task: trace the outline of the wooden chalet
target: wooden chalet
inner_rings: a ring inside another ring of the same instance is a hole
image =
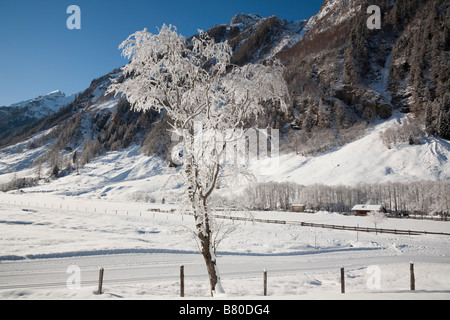
[[[352,211],[354,211],[356,216],[366,216],[368,213],[373,211],[378,212],[382,212],[386,213],[387,212],[383,205],[355,205],[352,209]]]
[[[304,212],[306,207],[304,204],[292,204],[292,206],[291,211],[294,212]]]

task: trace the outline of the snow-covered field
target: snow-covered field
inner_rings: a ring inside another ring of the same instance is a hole
[[[179,266],[185,265],[185,294],[187,298],[209,299],[206,269],[192,233],[193,221],[191,216],[149,211],[150,208],[170,209],[171,205],[162,206],[143,203],[39,194],[0,194],[0,299],[175,299],[179,297]],[[263,269],[268,271],[268,299],[450,299],[450,237],[439,235],[408,236],[404,235],[378,234],[284,225],[219,220],[224,223],[223,230],[237,226],[236,230],[220,244],[218,264],[225,293],[215,298],[226,299],[263,299]],[[347,225],[373,226],[368,217],[357,217],[325,212],[309,214],[274,212],[253,212],[253,217]],[[401,219],[387,219],[379,227],[444,232],[450,232],[450,222]],[[105,269],[104,294],[96,295],[99,266]],[[416,289],[413,293],[409,289],[409,262],[414,261]],[[345,267],[346,293],[340,294],[340,267]]]
[[[109,152],[96,158],[75,173],[18,192],[0,193],[0,299],[176,299],[179,295],[179,267],[184,264],[186,277],[185,297],[203,299],[210,297],[205,266],[192,231],[194,227],[192,217],[178,214],[149,211],[150,207],[171,210],[179,202],[181,181],[178,174],[159,158],[142,156],[137,145],[124,150]],[[268,271],[268,298],[273,299],[450,299],[450,235],[403,235],[379,234],[275,224],[268,224],[226,220],[219,220],[224,231],[236,227],[235,231],[220,243],[218,264],[225,294],[217,298],[232,299],[263,299],[263,269]],[[405,115],[398,115],[369,129],[363,138],[315,157],[305,157],[293,154],[282,155],[278,166],[259,177],[260,181],[291,181],[306,185],[314,183],[356,185],[360,183],[405,182],[419,180],[446,181],[450,180],[450,148],[447,141],[425,137],[420,145],[401,144],[389,150],[380,141],[380,131],[401,125]],[[0,150],[0,185],[15,178],[36,176],[36,168],[27,168],[48,146],[28,150],[25,142]],[[336,213],[320,212],[316,214],[273,212],[254,212],[245,214],[261,219],[275,219],[352,226],[375,227],[367,217],[344,216]],[[387,219],[380,224],[379,228],[441,232],[450,232],[450,222],[401,219]],[[104,295],[96,295],[99,266],[105,268]],[[409,291],[409,261],[415,262],[416,291]],[[340,267],[345,267],[346,295],[340,294]],[[44,166],[41,173],[45,176],[48,169]],[[245,213],[232,212],[236,216]]]

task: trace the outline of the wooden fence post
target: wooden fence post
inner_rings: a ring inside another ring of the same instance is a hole
[[[413,292],[415,289],[415,281],[414,270],[414,266],[413,262],[410,262],[410,288]]]
[[[341,283],[341,293],[344,294],[345,292],[345,277],[344,268],[342,268],[340,269]]]
[[[184,265],[181,265],[180,268],[180,297],[184,297]]]
[[[104,272],[104,268],[101,267],[99,270],[99,279],[98,290],[98,294],[101,295],[102,293],[103,278]]]
[[[263,277],[264,287],[264,296],[267,296],[267,271],[268,270],[264,269]]]

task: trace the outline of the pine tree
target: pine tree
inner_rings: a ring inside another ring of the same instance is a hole
[[[440,103],[439,118],[439,124],[438,133],[440,137],[445,139],[450,140],[450,93],[446,93],[441,104]]]

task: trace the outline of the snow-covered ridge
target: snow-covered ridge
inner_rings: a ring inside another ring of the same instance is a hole
[[[10,105],[10,107],[27,107],[25,106],[34,107],[41,107],[48,108],[54,111],[56,111],[61,107],[70,103],[74,101],[76,94],[71,95],[67,96],[59,90],[55,90],[47,94],[31,99],[16,103]]]
[[[230,23],[225,26],[228,32],[233,31],[232,39],[235,35],[233,29],[238,28],[240,32],[240,43],[234,48],[235,52],[241,47],[262,27],[265,33],[267,33],[267,25],[270,29],[270,44],[266,43],[259,48],[254,55],[253,61],[270,60],[276,56],[279,53],[291,47],[300,41],[305,34],[304,28],[308,20],[302,20],[288,21],[284,19],[281,19],[276,16],[262,17],[256,14],[237,14],[231,19]]]
[[[254,24],[263,18],[260,15],[256,14],[249,14],[239,13],[241,14],[236,14],[231,20],[229,24],[230,27],[237,27],[242,30]]]
[[[358,1],[350,0],[327,0],[322,6],[320,12],[316,15],[310,20],[310,24],[308,30],[314,27],[316,33],[318,34],[323,32],[326,30],[338,25],[351,18],[359,12],[361,12],[362,8]]]
[[[71,95],[67,96],[59,90],[55,90],[47,94],[31,99],[12,104],[6,107],[0,107],[3,112],[15,111],[22,108],[22,117],[27,118],[32,118],[39,119],[49,115],[56,112],[64,106],[69,104],[75,100],[76,94]]]

